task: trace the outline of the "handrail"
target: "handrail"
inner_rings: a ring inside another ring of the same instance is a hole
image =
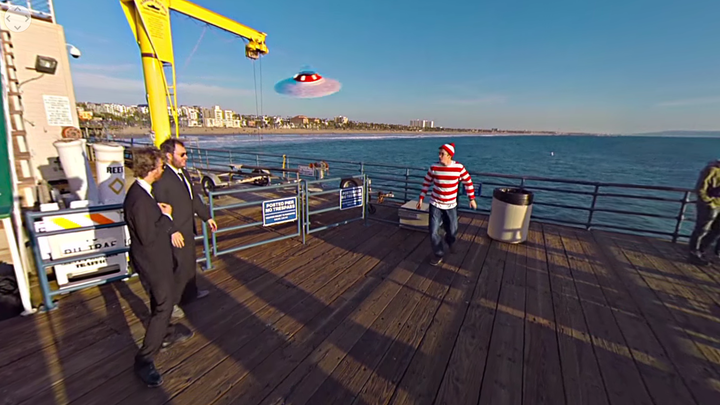
[[[52,0],[35,0],[31,1],[25,0],[6,0],[0,3],[0,9],[7,10],[12,6],[19,6],[25,9],[27,9],[31,17],[40,18],[38,19],[48,20],[53,23],[55,23],[55,15]],[[38,3],[44,3],[39,6]]]
[[[328,190],[314,191],[310,191],[310,186],[315,185],[329,183],[340,183],[342,178],[331,178],[315,180],[302,180],[304,192],[304,205],[306,208],[304,214],[304,221],[303,244],[307,235],[357,221],[367,219],[367,175],[363,174],[352,177],[362,181],[361,190],[360,205],[352,205],[348,207],[343,207],[339,205],[327,208],[314,210],[310,210],[310,198],[312,197],[335,193],[341,194],[348,189],[342,188],[342,185]],[[347,209],[356,208],[361,207],[361,214],[360,216],[316,228],[312,228],[310,218],[312,215]],[[356,202],[351,198],[351,202],[356,203]]]
[[[292,234],[280,236],[273,238],[230,248],[218,251],[217,235],[223,233],[231,232],[258,226],[263,226],[263,220],[222,228],[212,233],[212,256],[215,257],[266,244],[295,237],[302,236],[304,244],[305,242],[302,217],[299,212],[304,190],[302,181],[298,181],[300,182],[275,185],[220,191],[213,191],[209,192],[209,208],[212,219],[218,211],[257,206],[263,211],[264,203],[269,200],[263,200],[249,201],[224,205],[217,205],[215,202],[216,198],[225,195],[244,193],[253,193],[290,188],[295,191],[295,195],[290,197],[286,197],[286,199],[293,199],[295,206],[295,216],[294,220],[297,224],[296,232]],[[211,260],[208,252],[207,261]],[[206,236],[206,245],[209,243]]]
[[[671,236],[674,243],[680,238],[690,237],[688,233],[683,233],[683,225],[688,221],[687,206],[695,203],[689,198],[695,191],[689,188],[641,184],[606,182],[597,182],[584,180],[473,171],[469,171],[474,181],[490,186],[503,187],[517,187],[533,191],[537,194],[533,204],[543,208],[533,215],[534,220],[549,221],[575,226],[582,225],[587,231],[597,227],[667,236]],[[345,165],[339,171],[355,171],[369,176],[369,181],[376,180],[373,185],[377,188],[385,188],[403,196],[405,201],[416,197],[427,168],[414,167],[382,163],[348,161],[266,153],[234,151],[207,148],[187,147],[200,153],[212,153],[215,158],[229,157],[271,161],[267,158],[284,159],[288,166],[290,160],[323,161]],[[621,215],[625,217],[638,218],[635,224],[646,225],[650,223],[639,218],[654,218],[667,220],[647,228],[630,227],[626,220],[614,220],[616,224],[610,224],[607,220],[599,222],[598,213],[602,217],[609,215]],[[618,209],[617,205],[623,201],[631,206],[645,201],[649,204],[640,211]],[[683,193],[677,198],[665,195],[639,195],[635,193],[623,194],[623,190],[635,190],[653,193]],[[578,213],[562,216],[568,212],[562,210],[579,210],[587,213],[587,218],[578,222]],[[507,182],[479,181],[486,178],[512,180]],[[542,186],[542,183],[558,184],[575,187]],[[678,210],[670,209],[666,204],[677,204]],[[549,208],[556,208],[560,211],[549,212]],[[493,197],[487,196],[481,196],[483,201]],[[391,202],[404,200],[393,197]],[[665,226],[673,232],[661,230]],[[224,156],[216,156],[216,152],[221,152]],[[489,186],[485,190],[493,190]]]

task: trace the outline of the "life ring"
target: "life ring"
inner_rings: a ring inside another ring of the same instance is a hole
[[[310,163],[307,165],[312,169],[318,168],[322,170],[328,171],[329,170],[329,166],[327,162],[323,161],[320,162]]]
[[[82,133],[80,129],[72,126],[67,126],[62,128],[61,134],[62,138],[67,139],[79,139],[82,137]]]

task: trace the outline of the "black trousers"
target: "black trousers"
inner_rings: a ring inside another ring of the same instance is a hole
[[[134,265],[133,268],[137,271],[142,284],[144,288],[150,297],[150,318],[146,325],[146,333],[142,345],[135,358],[136,362],[141,363],[148,363],[153,361],[155,356],[162,347],[163,340],[174,332],[174,326],[170,324],[173,307],[176,297],[174,276],[171,268],[146,270]]]
[[[720,208],[713,208],[709,205],[699,201],[696,206],[697,215],[695,227],[690,239],[689,244],[690,252],[695,254],[704,252],[710,245],[715,245],[715,253],[718,253],[717,241],[720,236]]]
[[[196,266],[196,253],[193,228],[181,230],[184,240],[184,248],[173,248],[173,253],[175,265],[174,273],[175,273],[176,304],[185,304],[191,302],[197,297]]]

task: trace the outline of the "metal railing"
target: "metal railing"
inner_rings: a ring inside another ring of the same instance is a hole
[[[299,208],[303,191],[301,181],[293,184],[283,184],[260,187],[227,190],[216,192],[210,192],[209,198],[211,215],[214,219],[216,211],[228,210],[248,207],[259,206],[263,207],[268,200],[249,201],[219,206],[215,205],[215,198],[225,195],[235,195],[243,193],[253,193],[271,191],[292,188],[296,192],[295,196],[287,198],[295,200],[295,213],[294,218],[297,223],[297,230],[294,234],[284,235],[269,239],[222,250],[218,250],[217,239],[218,234],[226,233],[264,225],[264,221],[257,221],[220,229],[212,233],[212,256],[218,256],[278,241],[300,236],[302,232],[301,216],[298,213]],[[206,252],[206,259],[210,264],[209,248]],[[263,215],[265,219],[265,211]]]
[[[532,220],[554,223],[588,229],[604,229],[622,232],[648,234],[670,238],[674,242],[690,236],[682,230],[687,218],[687,207],[695,202],[690,199],[693,190],[683,188],[616,183],[596,182],[532,176],[513,175],[470,171],[474,183],[484,185],[488,195],[479,195],[479,212],[488,213],[493,189],[497,187],[523,188],[535,194]],[[387,200],[403,203],[418,196],[422,189],[423,177],[427,169],[365,163],[365,173],[373,180],[373,188],[391,191],[402,198],[388,196]],[[460,207],[466,207],[467,197],[461,196]],[[627,222],[641,224],[637,226],[629,226]],[[395,169],[397,173],[388,173],[388,169]],[[459,209],[464,212],[473,212],[465,208]],[[375,167],[383,168],[379,174]],[[623,205],[633,209],[618,208]],[[489,201],[483,208],[482,201]]]
[[[352,177],[363,182],[360,186],[348,188],[343,188],[341,182],[343,178],[331,178],[311,181],[303,180],[305,193],[304,191],[304,222],[305,230],[303,233],[303,244],[307,235],[357,221],[366,219],[367,179],[367,175],[360,175]],[[347,209],[361,207],[361,216],[341,221],[313,229],[311,225],[310,217],[313,215]],[[310,198],[328,194],[338,194],[340,200],[338,204],[330,207],[314,210],[310,210]],[[309,188],[313,185],[320,185],[337,182],[341,186],[326,190],[311,192]],[[357,190],[360,194],[360,200],[358,206],[357,197]],[[345,199],[349,202],[343,204]]]
[[[71,228],[53,231],[35,230],[36,220],[46,217],[53,217],[77,214],[87,214],[110,211],[123,212],[123,204],[115,204],[113,205],[103,205],[84,208],[56,210],[52,211],[25,211],[25,223],[29,234],[29,238],[35,261],[44,306],[46,311],[54,309],[57,305],[53,300],[54,296],[105,284],[111,282],[130,278],[138,273],[131,271],[132,267],[128,264],[127,273],[95,281],[91,280],[86,282],[78,281],[67,286],[63,286],[54,291],[51,287],[47,271],[49,267],[102,257],[106,257],[129,253],[130,247],[99,251],[80,255],[75,255],[58,259],[44,259],[40,239],[55,236],[87,231],[94,231],[122,227],[126,227],[126,223],[122,221],[97,225]],[[202,235],[194,237],[195,241],[203,240],[204,256],[196,259],[196,263],[202,264],[204,261],[203,270],[213,269],[210,254],[207,223],[202,222]]]
[[[54,9],[52,0],[4,0],[0,3],[0,7],[4,12],[14,6],[19,6],[29,11],[31,16],[37,18],[49,21],[54,23],[55,21]]]
[[[478,195],[478,212],[489,214],[493,188],[499,187],[515,187],[529,190],[535,194],[532,219],[541,222],[556,223],[586,229],[601,229],[634,234],[646,234],[668,238],[675,242],[689,237],[694,215],[694,191],[688,188],[591,181],[471,171],[470,175],[476,185],[483,185],[486,195]],[[384,198],[389,202],[400,205],[419,196],[427,168],[364,162],[324,159],[330,166],[328,176],[367,174],[374,190],[391,192],[396,196]],[[228,167],[226,162],[290,167],[319,161],[315,157],[246,152],[234,150],[187,147],[193,165]],[[467,206],[467,196],[459,195],[460,211],[471,213]]]
[[[122,205],[106,205],[95,207],[49,211],[45,212],[29,211],[25,212],[25,219],[26,227],[29,233],[31,246],[35,259],[45,311],[53,310],[56,306],[52,298],[56,295],[100,285],[113,281],[129,278],[131,274],[124,274],[96,281],[76,282],[71,285],[55,290],[51,290],[47,272],[48,267],[72,263],[89,259],[125,254],[129,252],[129,247],[113,249],[66,257],[59,259],[44,259],[41,249],[39,238],[48,238],[54,236],[79,232],[124,227],[126,222],[119,222],[51,231],[39,231],[35,229],[35,221],[44,217],[75,214],[85,214],[122,209]]]

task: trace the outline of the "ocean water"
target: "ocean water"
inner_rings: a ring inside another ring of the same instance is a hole
[[[621,183],[693,189],[700,171],[707,163],[720,157],[720,138],[710,138],[626,136],[491,136],[445,135],[436,137],[399,135],[395,136],[369,134],[363,135],[246,135],[216,138],[198,138],[192,145],[243,153],[284,154],[289,156],[291,166],[308,161],[296,157],[308,157],[317,160],[338,160],[426,168],[437,160],[438,149],[443,143],[454,142],[456,147],[455,160],[463,163],[474,176],[474,182],[482,184],[481,209],[489,210],[493,188],[502,185],[519,185],[519,180],[505,180],[477,174],[493,173],[610,183]],[[558,191],[536,190],[533,215],[542,218],[584,223],[588,220],[588,211],[541,205],[545,203],[568,206],[591,207],[592,196]],[[680,203],[612,197],[597,197],[596,208],[678,217]],[[592,223],[674,232],[675,219],[596,212]],[[600,193],[644,195],[652,197],[681,200],[684,193],[602,187]],[[525,186],[592,192],[594,187],[532,181],[526,181]],[[405,171],[367,166],[368,174],[402,176]],[[689,204],[682,230],[686,235],[691,231],[695,209]],[[391,184],[373,181],[374,189],[393,188]],[[424,174],[422,170],[413,170],[412,175],[416,182]],[[330,164],[330,175],[340,175],[332,170],[343,165]],[[417,192],[411,191],[407,198],[417,198]]]

